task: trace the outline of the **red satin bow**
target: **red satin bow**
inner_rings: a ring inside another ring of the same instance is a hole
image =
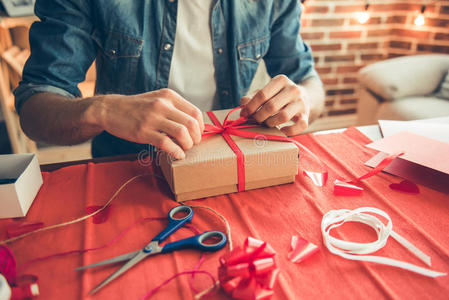
[[[321,179],[319,180],[320,184],[314,183],[319,186],[325,185],[328,176],[327,169],[323,162],[312,152],[296,140],[283,136],[279,136],[266,134],[262,134],[241,129],[260,126],[255,124],[241,125],[249,119],[242,117],[236,120],[228,120],[231,113],[241,108],[237,107],[229,111],[222,124],[211,110],[207,113],[214,125],[208,124],[205,125],[205,130],[202,136],[205,137],[217,134],[221,134],[234,152],[237,157],[238,185],[238,191],[245,191],[245,179],[244,156],[240,149],[230,136],[233,135],[248,138],[266,140],[288,142],[294,143],[299,149],[309,154],[312,158],[318,162],[324,171],[315,173],[320,175]],[[306,172],[305,175],[309,176]]]
[[[249,237],[245,241],[243,247],[239,247],[221,257],[218,273],[220,284],[226,293],[236,299],[269,299],[274,293],[273,288],[280,270],[276,264],[275,257],[276,253],[272,247],[265,242]]]

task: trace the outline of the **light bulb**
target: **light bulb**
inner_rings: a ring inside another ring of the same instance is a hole
[[[359,22],[359,23],[363,24],[367,23],[370,18],[370,14],[366,11],[362,12],[360,12],[357,17],[357,18]]]
[[[414,23],[417,26],[423,26],[425,23],[425,18],[423,14],[421,13],[415,18]]]

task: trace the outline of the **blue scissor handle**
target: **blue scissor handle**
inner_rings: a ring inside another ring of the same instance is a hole
[[[193,210],[190,206],[180,205],[182,206],[177,206],[173,208],[170,210],[168,215],[169,223],[167,227],[155,237],[154,237],[152,241],[162,242],[163,241],[169,236],[180,228],[186,223],[191,221],[193,217]],[[179,212],[187,212],[187,215],[182,218],[178,219],[174,218],[174,215]]]
[[[219,231],[206,231],[204,233],[170,243],[166,244],[162,249],[161,253],[166,253],[178,250],[190,248],[191,249],[196,249],[206,251],[216,251],[222,248],[226,245],[227,239],[225,234]],[[214,244],[207,244],[203,242],[206,240],[213,237],[218,237],[221,239]]]

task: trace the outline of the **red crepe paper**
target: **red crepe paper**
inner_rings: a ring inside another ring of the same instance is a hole
[[[101,211],[95,215],[93,217],[93,223],[95,224],[99,224],[103,223],[107,221],[109,217],[110,211],[112,205],[108,205]],[[98,210],[104,206],[99,206],[93,205],[95,206],[90,206],[86,207],[86,213],[90,214]]]
[[[407,180],[404,180],[399,183],[393,183],[388,186],[391,188],[391,189],[407,193],[414,194],[419,194],[420,192],[419,188],[416,184],[412,182]]]
[[[32,231],[42,228],[44,224],[43,222],[28,223],[24,222],[25,223],[15,224],[15,223],[9,226],[8,227],[6,231],[8,238],[12,238]]]
[[[334,195],[350,196],[354,196],[359,195],[363,192],[363,188],[337,179],[334,182]]]
[[[158,221],[166,220],[166,217],[149,217],[147,218],[143,218],[134,223],[123,230],[118,234],[110,241],[103,245],[97,247],[78,249],[57,253],[33,259],[26,262],[20,266],[20,269],[26,269],[29,265],[57,257],[74,254],[78,254],[85,253],[102,249],[106,248],[116,243],[122,239],[128,232],[137,226],[145,222]]]
[[[207,124],[205,126],[205,130],[202,137],[205,137],[217,134],[221,134],[231,148],[235,153],[237,157],[238,189],[239,192],[245,190],[245,179],[244,158],[243,154],[235,142],[229,137],[232,135],[248,138],[275,141],[290,142],[295,144],[299,149],[305,152],[321,165],[323,172],[308,172],[311,173],[315,173],[314,177],[321,178],[317,181],[312,179],[315,184],[322,187],[326,182],[328,175],[327,168],[321,160],[312,152],[296,140],[283,136],[264,134],[243,130],[245,128],[257,127],[260,125],[253,124],[241,125],[249,120],[245,117],[241,117],[236,120],[227,120],[231,113],[241,108],[237,107],[229,111],[222,124],[216,117],[212,111],[206,112],[214,124],[215,125]]]
[[[277,279],[280,270],[277,266],[275,259],[276,253],[272,247],[265,242],[249,237],[245,241],[243,247],[239,247],[221,257],[218,273],[220,284],[224,291],[234,299],[268,299],[274,294],[273,289]]]
[[[295,235],[296,236],[292,236],[291,243],[291,250],[288,254],[288,259],[293,262],[295,263],[299,263],[304,261],[311,257],[311,256],[319,251],[319,247],[314,244],[302,238]]]

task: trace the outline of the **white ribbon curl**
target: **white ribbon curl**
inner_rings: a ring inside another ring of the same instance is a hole
[[[411,271],[419,274],[433,278],[446,275],[447,274],[420,267],[413,264],[385,257],[378,256],[362,255],[360,254],[370,254],[384,247],[390,235],[409,251],[428,265],[431,266],[431,258],[424,253],[404,238],[392,230],[392,222],[388,214],[378,208],[364,207],[353,210],[344,209],[338,210],[332,210],[325,214],[322,219],[321,228],[324,243],[330,252],[334,254],[350,260],[364,261],[377,263],[396,267]],[[359,243],[341,240],[335,238],[330,235],[331,230],[340,226],[349,221],[363,223],[371,227],[376,231],[378,239],[376,241],[368,243]],[[377,214],[386,218],[388,221],[386,226],[379,218],[367,213]]]

